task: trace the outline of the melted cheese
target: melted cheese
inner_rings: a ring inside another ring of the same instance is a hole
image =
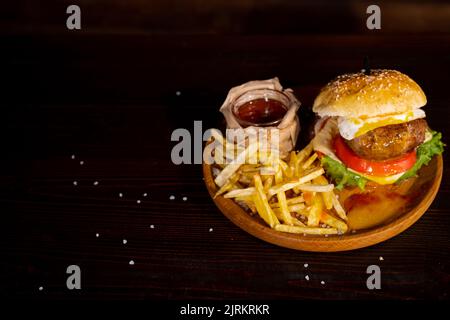
[[[392,184],[396,182],[404,173],[404,172],[398,174],[387,176],[374,176],[368,175],[358,172],[355,171],[349,168],[347,169],[367,179],[377,183],[381,185]]]

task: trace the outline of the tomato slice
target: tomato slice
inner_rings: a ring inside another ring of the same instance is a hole
[[[352,150],[346,144],[341,136],[338,136],[334,142],[334,147],[337,157],[349,168],[362,173],[375,176],[387,176],[401,173],[410,169],[416,163],[416,152],[415,150],[400,157],[382,161],[375,161],[361,158]]]

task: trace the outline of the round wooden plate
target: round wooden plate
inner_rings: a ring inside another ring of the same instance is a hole
[[[394,219],[370,229],[359,230],[355,233],[325,237],[284,233],[276,231],[265,225],[263,221],[257,217],[252,217],[236,203],[232,200],[219,196],[213,199],[215,203],[225,216],[242,229],[254,236],[270,243],[284,247],[298,250],[320,252],[330,252],[352,250],[373,245],[393,237],[405,230],[418,220],[426,211],[429,207],[437,194],[443,174],[443,163],[442,156],[438,156],[433,158],[427,166],[423,166],[419,172],[419,177],[415,180],[410,192],[414,192],[414,202],[409,205],[405,211],[400,214]],[[210,165],[203,164],[203,172],[205,183],[212,198],[218,189],[214,182]]]

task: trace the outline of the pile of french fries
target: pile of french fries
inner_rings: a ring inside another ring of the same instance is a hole
[[[334,192],[334,185],[329,183],[325,175],[317,153],[313,152],[311,143],[301,151],[292,151],[286,160],[281,159],[277,153],[260,149],[257,143],[251,144],[244,148],[236,148],[234,161],[227,161],[227,153],[221,151],[225,149],[226,140],[217,138],[220,146],[214,154],[215,182],[219,189],[215,195],[233,199],[252,214],[257,214],[272,228],[278,231],[306,235],[322,235],[343,234],[348,230],[346,213]],[[253,158],[258,161],[248,161]],[[243,164],[242,159],[246,159]]]

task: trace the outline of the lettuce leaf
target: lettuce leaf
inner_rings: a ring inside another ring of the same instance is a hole
[[[431,131],[432,139],[420,145],[417,150],[417,158],[416,162],[413,167],[404,173],[397,181],[398,182],[407,179],[411,177],[416,176],[417,172],[423,165],[427,165],[432,158],[436,155],[440,155],[444,150],[445,144],[441,141],[442,135],[441,133],[435,131]]]
[[[336,188],[339,190],[346,186],[358,186],[362,190],[364,190],[367,179],[355,173],[350,171],[342,164],[328,156],[323,156],[321,160],[322,165],[326,171],[327,175],[337,183]]]

